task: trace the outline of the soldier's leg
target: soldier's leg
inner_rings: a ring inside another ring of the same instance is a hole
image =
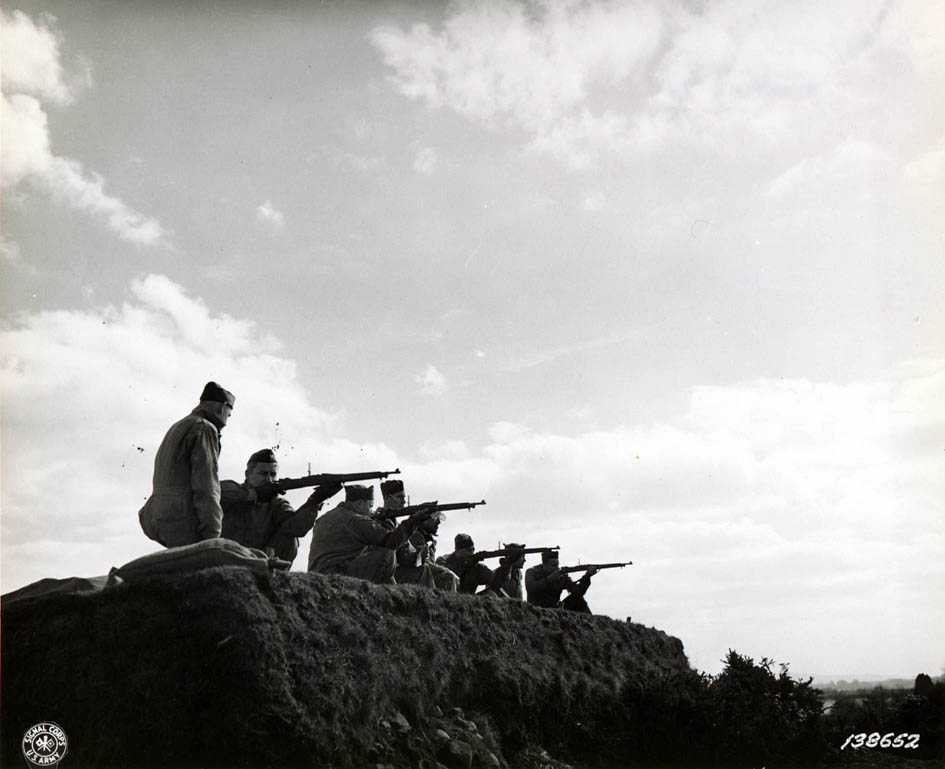
[[[299,540],[295,537],[277,533],[268,541],[268,547],[272,548],[275,557],[292,563],[297,555],[298,551]]]
[[[399,584],[418,584],[433,589],[435,586],[433,573],[430,566],[397,566],[395,573],[395,581]]]
[[[156,526],[159,542],[170,548],[194,544],[201,540],[196,527],[196,519],[192,516],[187,518],[181,518],[168,520],[164,519],[158,521]]]
[[[567,596],[561,603],[561,608],[566,610],[589,614],[592,613],[586,601],[583,596],[571,594]]]
[[[391,549],[378,547],[363,553],[347,563],[343,573],[349,576],[355,577],[379,584],[394,584],[395,554]]]
[[[445,567],[437,565],[430,565],[433,572],[434,585],[438,589],[450,592],[457,592],[459,585],[459,579],[456,574],[449,569]]]

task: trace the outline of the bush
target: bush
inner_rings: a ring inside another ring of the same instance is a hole
[[[712,726],[714,761],[723,763],[768,764],[789,761],[822,759],[827,751],[821,721],[823,702],[821,693],[811,686],[811,680],[797,681],[789,675],[787,665],[781,664],[777,676],[772,670],[775,663],[764,657],[758,665],[750,658],[730,650],[721,674],[709,680],[706,702],[711,711],[707,716]]]

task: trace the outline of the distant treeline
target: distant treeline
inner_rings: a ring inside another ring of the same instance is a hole
[[[816,684],[817,688],[821,690],[828,698],[837,693],[864,692],[880,687],[887,689],[903,689],[912,690],[914,686],[914,679],[891,678],[879,681],[840,680],[824,684]],[[931,677],[932,683],[943,681],[943,676]]]

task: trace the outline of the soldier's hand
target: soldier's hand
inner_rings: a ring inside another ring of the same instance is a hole
[[[338,493],[342,488],[342,484],[338,482],[333,482],[317,486],[309,497],[309,501],[320,504]]]
[[[257,502],[269,502],[282,492],[275,483],[265,482],[254,489]]]
[[[419,509],[408,517],[407,522],[412,525],[417,525],[431,518],[437,511],[437,503],[423,504]]]
[[[593,577],[595,575],[600,571],[596,568],[592,568],[587,570],[586,575],[587,578]]]

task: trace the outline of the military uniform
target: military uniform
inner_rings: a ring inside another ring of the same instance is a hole
[[[563,590],[567,589],[570,594],[566,600],[569,605],[563,608],[579,610],[580,603],[587,606],[582,600],[590,585],[591,577],[588,573],[575,583],[567,574],[559,574],[554,577],[549,576],[557,569],[557,566],[550,568],[543,563],[528,569],[525,573],[525,586],[528,602],[541,607],[550,608],[562,608],[560,597]]]
[[[145,534],[166,547],[175,547],[217,537],[221,534],[223,513],[220,503],[220,485],[218,475],[218,461],[220,450],[219,430],[204,405],[198,405],[188,416],[174,424],[167,432],[157,452],[154,465],[152,494],[139,512],[139,522]]]
[[[291,563],[298,553],[298,539],[310,531],[322,506],[320,502],[309,499],[296,511],[287,500],[279,495],[265,502],[257,501],[249,484],[226,480],[221,482],[221,504],[223,512],[222,536],[245,546],[265,551],[270,548],[276,557]]]
[[[433,535],[418,529],[413,532],[408,540],[397,551],[397,567],[395,571],[395,578],[398,583],[419,583],[449,592],[458,592],[459,578],[449,569],[435,562],[436,541]]]
[[[454,552],[437,559],[436,563],[452,571],[459,579],[459,592],[470,594],[476,593],[479,587],[484,587],[495,592],[500,592],[504,584],[508,581],[510,570],[509,566],[502,564],[494,571],[481,562],[475,560],[475,548],[471,546],[457,548]]]
[[[318,518],[314,527],[308,565],[309,572],[332,574],[345,574],[378,583],[394,583],[395,550],[407,540],[413,529],[404,521],[392,530],[386,527],[368,515],[359,514],[348,500]]]

